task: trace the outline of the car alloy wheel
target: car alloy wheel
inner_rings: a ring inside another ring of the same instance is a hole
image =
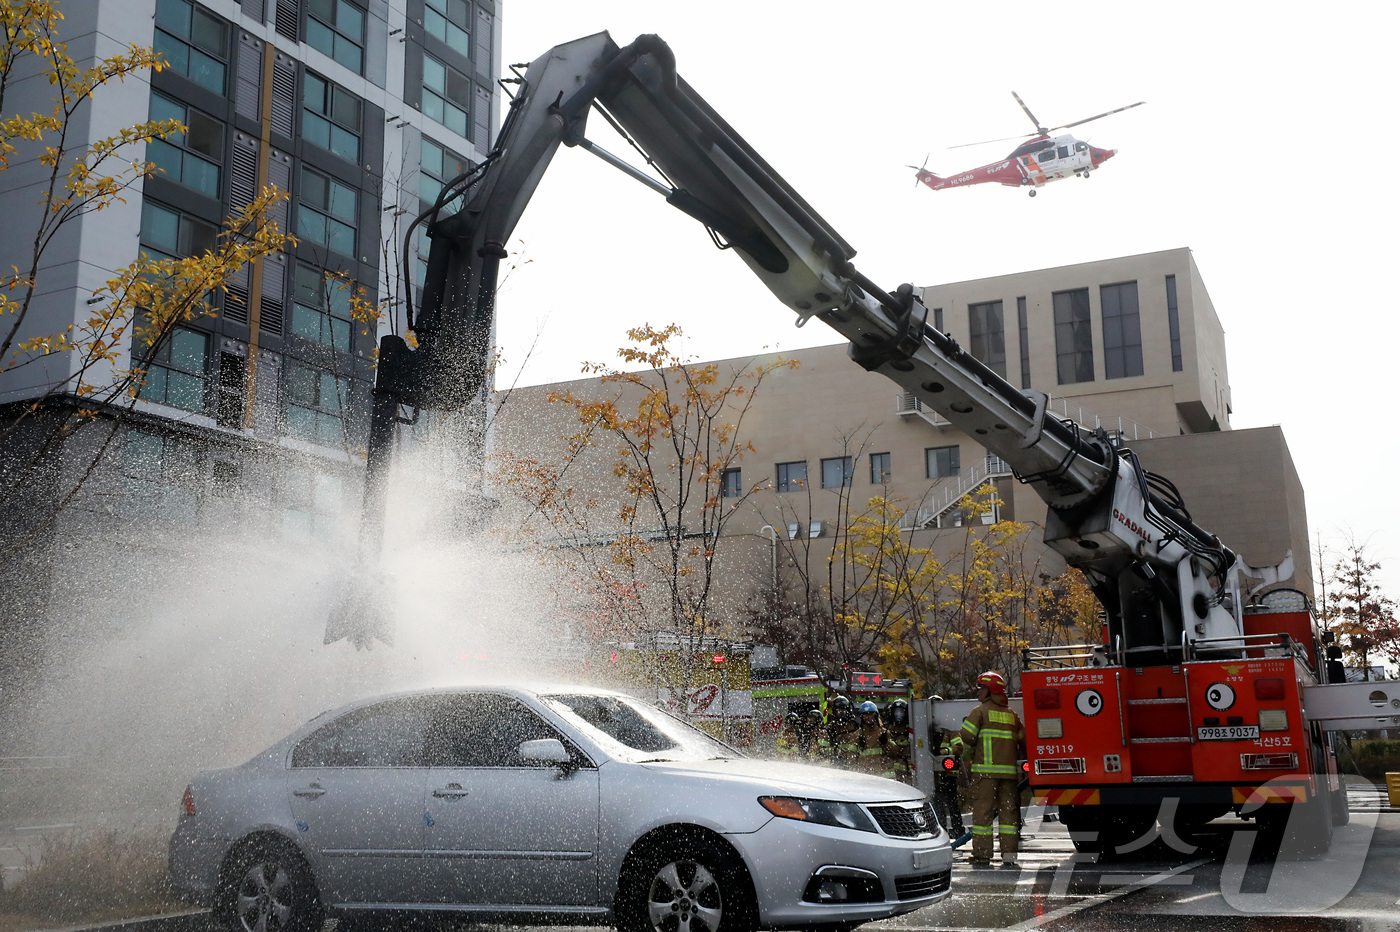
[[[298,855],[277,845],[257,844],[243,853],[231,875],[236,883],[226,904],[233,932],[312,932],[320,927],[323,915],[308,868]]]
[[[653,877],[649,889],[647,906],[651,927],[658,932],[718,932],[723,918],[724,900],[719,883],[706,866],[693,860],[676,860],[663,865]]]

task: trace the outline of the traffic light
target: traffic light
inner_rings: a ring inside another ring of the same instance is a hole
[[[722,665],[725,661],[725,655],[721,654],[716,654],[712,656],[712,663],[716,665]]]

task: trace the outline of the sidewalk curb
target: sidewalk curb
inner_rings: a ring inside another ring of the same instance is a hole
[[[188,932],[203,928],[212,921],[211,911],[207,909],[192,909],[186,911],[98,923],[46,929],[42,932]]]

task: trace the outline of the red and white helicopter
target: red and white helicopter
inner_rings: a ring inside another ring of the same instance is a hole
[[[1051,128],[1043,127],[1014,90],[1013,96],[1036,128],[1036,135],[1022,143],[1003,160],[969,170],[950,177],[941,177],[921,167],[907,166],[916,170],[916,180],[935,190],[986,183],[996,183],[1013,187],[1030,186],[1029,195],[1034,197],[1039,186],[1074,175],[1086,178],[1105,161],[1117,154],[1118,149],[1106,149],[1095,147],[1069,134],[1051,137],[1052,132],[1077,126],[1141,105],[1141,101],[1068,124]],[[1020,137],[1006,137],[967,145],[980,145]]]

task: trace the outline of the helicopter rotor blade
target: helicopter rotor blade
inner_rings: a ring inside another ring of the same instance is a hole
[[[1053,128],[1053,130],[1066,129],[1081,125],[1114,114],[1143,105],[1146,101],[1140,101],[1135,103],[1114,109],[1097,115],[1059,126]]]
[[[1038,134],[1047,135],[1051,131],[1042,126],[1039,121],[1022,100],[1017,93],[1013,89],[1012,95],[1036,128]]]
[[[946,148],[952,149],[969,147],[993,143],[1024,139],[1029,138],[1024,134],[1020,136],[1004,137],[977,142],[955,145]]]

